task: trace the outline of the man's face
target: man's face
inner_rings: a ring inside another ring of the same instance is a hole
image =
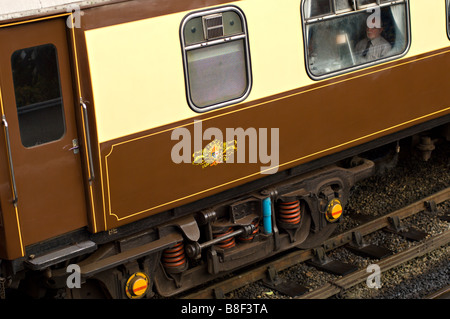
[[[367,28],[366,31],[367,37],[371,40],[372,40],[380,36],[380,35],[383,30],[383,28]]]

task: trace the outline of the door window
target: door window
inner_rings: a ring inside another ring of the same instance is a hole
[[[59,72],[56,46],[50,44],[17,50],[12,54],[11,61],[17,111],[18,115],[20,134],[23,146],[27,147],[31,147],[57,140],[63,137],[65,132],[65,124]]]

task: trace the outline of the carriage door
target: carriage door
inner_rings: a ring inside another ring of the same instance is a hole
[[[6,142],[10,147],[12,167],[11,174],[14,178],[17,196],[17,209],[18,221],[24,246],[85,226],[87,222],[83,185],[83,179],[75,116],[76,103],[73,90],[67,31],[65,19],[57,18],[42,21],[19,24],[0,28],[0,83],[1,87],[3,124],[8,127],[9,135],[5,129]]]

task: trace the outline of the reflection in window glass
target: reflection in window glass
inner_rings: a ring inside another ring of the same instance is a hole
[[[363,10],[329,19],[311,22],[306,24],[307,52],[309,72],[314,76],[318,77],[400,54],[406,50],[408,39],[406,12],[406,5],[402,3],[373,10]],[[374,26],[381,26],[375,29]]]
[[[336,0],[336,9],[337,11],[344,10],[351,10],[352,8],[352,2],[347,0]]]
[[[26,147],[30,147],[60,139],[65,134],[65,127],[59,73],[56,48],[50,44],[18,50],[12,54],[11,61],[17,110],[18,114],[20,132],[22,144]]]
[[[187,22],[184,29],[184,33],[185,45],[189,45],[202,42],[203,41],[205,41],[202,28],[202,21],[201,17],[197,17],[199,18],[192,19]]]
[[[190,89],[192,102],[198,107],[203,107],[215,104],[238,97],[243,95],[247,87],[245,56],[244,44],[241,40],[235,42],[216,45],[207,48],[188,51],[187,55]]]
[[[323,15],[328,14],[332,12],[331,1],[329,0],[306,0],[306,2],[305,6],[306,10],[305,14],[307,19],[308,18]]]
[[[223,12],[223,21],[224,33],[227,35],[233,35],[240,34],[244,32],[241,19],[237,13],[233,11],[226,11],[228,12]]]
[[[372,4],[376,4],[376,0],[357,0],[358,4],[358,6],[362,6]]]

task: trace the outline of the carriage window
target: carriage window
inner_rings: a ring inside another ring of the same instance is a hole
[[[22,144],[26,147],[30,147],[60,139],[65,134],[65,126],[57,58],[57,52],[55,46],[49,44],[40,46],[18,50],[13,53],[11,58],[16,104],[18,114],[19,126]]]
[[[246,26],[243,14],[234,6],[225,8],[192,14],[186,17],[182,24],[181,35],[183,49],[187,96],[189,104],[194,111],[201,112],[221,107],[244,100],[249,93],[251,85],[251,76]]]
[[[308,72],[315,80],[328,76],[339,74],[363,65],[371,65],[375,63],[398,57],[406,53],[409,41],[408,8],[408,1],[372,0],[345,1],[337,0],[320,1],[306,0],[302,4],[305,39],[305,48]],[[325,13],[330,7],[332,11],[326,15]]]

